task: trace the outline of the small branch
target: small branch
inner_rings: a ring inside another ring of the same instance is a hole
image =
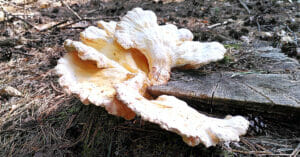
[[[269,152],[270,154],[274,154],[273,153],[259,144],[256,143],[255,145],[257,145],[255,146],[261,149],[266,152]]]
[[[117,16],[114,16],[110,17],[106,17],[92,18],[85,18],[80,20],[76,20],[68,24],[61,27],[61,28],[65,28],[72,25],[82,21],[93,21],[97,20],[110,19],[119,19],[119,17]]]
[[[294,37],[294,41],[297,47],[298,47],[298,40],[297,36],[294,31],[291,30],[287,24],[286,26],[287,30],[292,33]]]
[[[295,149],[290,156],[291,157],[297,157],[298,153],[299,155],[300,149],[300,142],[297,147]]]
[[[22,52],[15,51],[12,53],[14,53],[26,56],[33,57],[35,56],[31,54],[27,54]]]
[[[251,12],[247,5],[246,4],[243,0],[239,0],[239,3],[247,10],[248,14],[251,14]]]
[[[57,92],[60,93],[65,94],[65,93],[57,89],[53,83],[54,82],[50,82],[51,87]]]
[[[261,31],[260,22],[259,24],[258,18],[257,16],[256,21],[257,26],[259,33]]]
[[[256,151],[257,151],[257,150],[254,145],[250,143],[250,142],[243,138],[241,140],[239,140],[250,148],[252,149],[250,150]]]
[[[7,15],[14,16],[12,17],[22,21],[28,25],[36,29],[37,29],[35,25],[34,25],[28,21],[24,19],[17,16],[16,16],[9,14]]]
[[[63,20],[63,21],[56,24],[48,28],[41,30],[39,31],[43,32],[47,30],[50,30],[59,26],[68,22],[70,21],[68,20]]]
[[[221,26],[223,24],[219,23],[214,24],[209,26],[206,27],[210,29],[211,29],[215,27]]]
[[[86,18],[74,20],[75,21],[63,20],[63,21],[56,24],[46,29],[41,30],[44,31],[45,31],[53,29],[58,27],[60,28],[65,28],[76,23],[83,21],[92,21],[96,20],[109,19],[119,19],[119,17],[117,16],[113,16],[111,17],[107,17],[91,18]],[[64,24],[67,23],[69,24],[67,24],[61,27],[58,26],[60,26]],[[71,22],[69,23],[67,22]]]
[[[88,27],[65,27],[62,29],[78,29],[83,30],[87,28]]]
[[[79,20],[83,19],[76,13],[78,12],[75,12],[72,8],[71,9],[69,5],[62,0],[59,1],[63,4],[63,5],[67,7],[67,9],[69,9]]]
[[[217,23],[206,27],[209,29],[211,29],[222,25],[226,25],[233,22],[233,21],[234,20],[230,19],[226,21],[225,21],[222,23]]]

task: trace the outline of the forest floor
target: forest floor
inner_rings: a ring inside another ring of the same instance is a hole
[[[275,156],[296,156],[300,150],[300,137],[299,128],[295,130],[277,122],[265,120],[258,115],[243,115],[254,123],[247,134],[238,142],[220,144],[215,147],[206,148],[202,145],[191,147],[187,146],[178,135],[168,132],[153,124],[144,122],[138,117],[130,121],[110,115],[103,109],[93,105],[85,106],[76,98],[63,92],[57,81],[59,76],[53,71],[58,59],[66,53],[63,47],[63,42],[67,39],[79,40],[79,33],[91,25],[95,25],[98,20],[117,21],[131,9],[137,7],[152,10],[157,14],[159,24],[171,23],[181,28],[188,28],[193,32],[195,41],[218,41],[224,44],[228,51],[228,55],[223,61],[206,65],[198,71],[236,71],[240,72],[259,71],[260,63],[267,61],[262,58],[253,57],[253,60],[246,60],[244,56],[251,56],[254,49],[269,46],[281,49],[282,53],[299,61],[300,53],[299,43],[300,31],[300,1],[276,0],[217,0],[213,1],[205,0],[186,0],[182,2],[164,4],[160,2],[156,3],[150,0],[117,0],[113,1],[81,0],[66,1],[46,0],[0,0],[0,156],[33,156],[37,157],[46,156],[244,156],[264,155]],[[6,87],[11,87],[11,92],[4,91]],[[287,69],[281,73],[291,73]]]

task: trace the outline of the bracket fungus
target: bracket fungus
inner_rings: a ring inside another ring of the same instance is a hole
[[[226,51],[222,44],[216,42],[204,43],[193,41],[193,34],[187,29],[179,29],[174,25],[170,24],[164,25],[158,25],[156,15],[151,11],[146,11],[140,8],[136,8],[127,13],[119,22],[112,21],[108,22],[102,21],[98,22],[98,27],[91,26],[84,30],[80,35],[81,41],[66,40],[64,44],[65,48],[68,52],[63,58],[59,59],[56,71],[60,77],[59,80],[60,85],[68,92],[77,95],[84,104],[92,104],[104,107],[109,113],[129,119],[133,119],[137,115],[141,116],[144,120],[158,124],[164,129],[174,132],[182,136],[184,141],[190,146],[194,146],[202,143],[207,147],[215,145],[221,141],[239,141],[239,136],[246,133],[249,123],[247,120],[240,116],[228,116],[224,119],[212,118],[198,112],[184,102],[172,96],[163,95],[154,100],[146,91],[146,88],[153,85],[166,84],[170,77],[171,68],[177,67],[192,68],[197,68],[205,64],[222,59]]]

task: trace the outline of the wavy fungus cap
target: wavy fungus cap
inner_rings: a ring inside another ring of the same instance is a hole
[[[174,25],[170,24],[164,25],[158,25],[156,15],[151,11],[145,11],[138,7],[127,13],[119,22],[112,21],[108,22],[102,21],[98,21],[98,27],[91,26],[80,33],[80,41],[66,40],[64,44],[67,53],[63,58],[59,59],[58,64],[55,69],[59,76],[59,84],[67,91],[76,95],[85,104],[92,104],[103,107],[111,114],[129,119],[134,118],[136,114],[140,116],[145,120],[158,124],[164,129],[174,132],[182,136],[183,140],[190,146],[194,146],[201,143],[208,147],[216,144],[221,141],[238,141],[240,135],[246,134],[249,122],[241,116],[229,117],[222,119],[212,118],[198,112],[176,97],[163,95],[154,100],[147,94],[146,89],[149,86],[167,83],[170,77],[171,68],[175,67],[196,68],[208,63],[222,59],[226,51],[222,44],[216,42],[204,43],[192,41],[193,37],[192,33],[187,29],[179,29]]]

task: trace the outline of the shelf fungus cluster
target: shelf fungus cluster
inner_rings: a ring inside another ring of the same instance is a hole
[[[143,120],[149,121],[160,125],[162,128],[179,134],[188,145],[193,146],[203,143],[207,147],[215,145],[219,142],[224,141],[238,141],[240,135],[245,134],[249,124],[247,120],[240,116],[228,116],[224,119],[220,119],[209,117],[198,112],[176,97],[163,95],[154,100],[146,91],[147,86],[165,84],[169,80],[171,68],[177,67],[190,68],[197,68],[205,64],[222,59],[226,50],[221,44],[216,42],[202,43],[196,41],[192,41],[194,35],[187,29],[179,29],[174,25],[170,24],[164,25],[158,25],[156,15],[151,11],[145,11],[138,7],[127,13],[119,22],[112,21],[108,22],[102,21],[98,21],[98,27],[91,26],[84,30],[80,35],[80,41],[66,40],[64,44],[65,48],[68,52],[63,58],[59,59],[56,71],[60,76],[59,81],[60,85],[68,92],[77,95],[84,104],[92,104],[103,107],[111,114],[129,119],[133,119],[136,115],[141,116]]]

